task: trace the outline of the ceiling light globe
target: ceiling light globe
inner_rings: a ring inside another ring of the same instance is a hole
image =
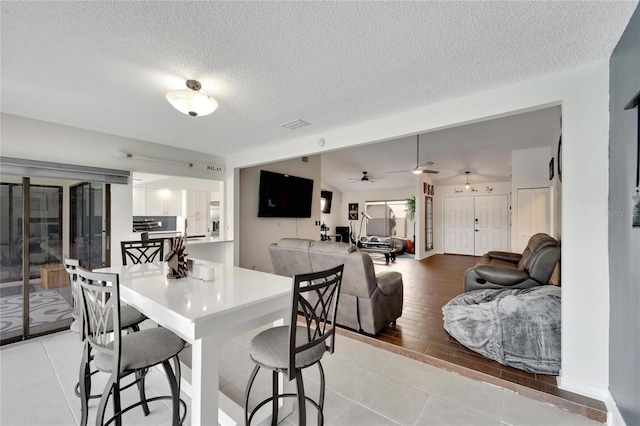
[[[465,189],[468,190],[470,189],[470,184],[468,183],[465,184]]]
[[[217,101],[213,98],[205,94],[192,90],[186,89],[170,91],[166,94],[166,98],[171,105],[179,111],[187,115],[194,116],[203,116],[208,115],[215,111],[218,107]]]
[[[423,171],[422,167],[419,167],[419,166],[412,170],[413,175],[414,174],[419,175],[423,173]]]

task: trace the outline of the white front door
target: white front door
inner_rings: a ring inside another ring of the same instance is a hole
[[[475,246],[474,251],[476,256],[481,256],[490,251],[508,251],[509,247],[509,233],[508,206],[507,195],[496,195],[494,196],[479,196],[475,197]]]
[[[474,244],[474,197],[445,197],[444,210],[444,252],[452,254],[474,255],[475,248]]]

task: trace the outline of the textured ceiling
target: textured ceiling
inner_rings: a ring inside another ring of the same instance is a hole
[[[554,72],[565,70],[608,58],[638,2],[214,2],[2,2],[1,108],[4,112],[223,156],[316,134]],[[217,99],[221,107],[210,116],[192,118],[175,111],[164,98],[166,91],[183,88],[185,79],[198,79],[206,92]],[[292,132],[279,125],[299,118],[312,125]]]

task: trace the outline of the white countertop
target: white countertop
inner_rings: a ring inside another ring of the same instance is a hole
[[[98,269],[98,272],[119,273],[122,300],[145,312],[153,312],[152,319],[172,325],[174,330],[190,341],[201,337],[202,328],[207,329],[223,326],[218,320],[229,319],[229,312],[255,309],[257,305],[271,299],[289,298],[292,287],[291,279],[289,278],[234,266],[194,260],[198,264],[215,266],[215,277],[213,281],[203,281],[190,276],[179,279],[167,279],[168,267],[166,262],[159,262]]]
[[[186,242],[186,246],[188,247],[189,245],[198,244],[216,243],[220,243],[233,242],[233,240],[221,239],[217,237],[204,237],[202,238],[188,238]]]
[[[233,239],[222,239],[218,237],[201,237],[197,238],[187,238],[187,245],[197,244],[214,243],[220,243],[233,242]],[[177,235],[177,231],[148,231],[149,239],[152,240],[155,238],[166,238],[173,237]],[[129,240],[134,241],[141,239],[141,233],[134,233],[130,235]]]

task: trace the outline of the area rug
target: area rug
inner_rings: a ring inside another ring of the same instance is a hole
[[[29,327],[31,332],[38,328],[46,327],[51,328],[52,325],[59,324],[61,327],[64,322],[71,322],[72,318],[70,304],[56,290],[43,290],[29,293],[30,303]],[[9,296],[0,297],[0,334],[4,339],[10,335],[22,334],[23,296],[21,294]]]
[[[415,254],[405,253],[401,255],[396,256],[398,257],[396,258],[403,259],[415,259]]]

